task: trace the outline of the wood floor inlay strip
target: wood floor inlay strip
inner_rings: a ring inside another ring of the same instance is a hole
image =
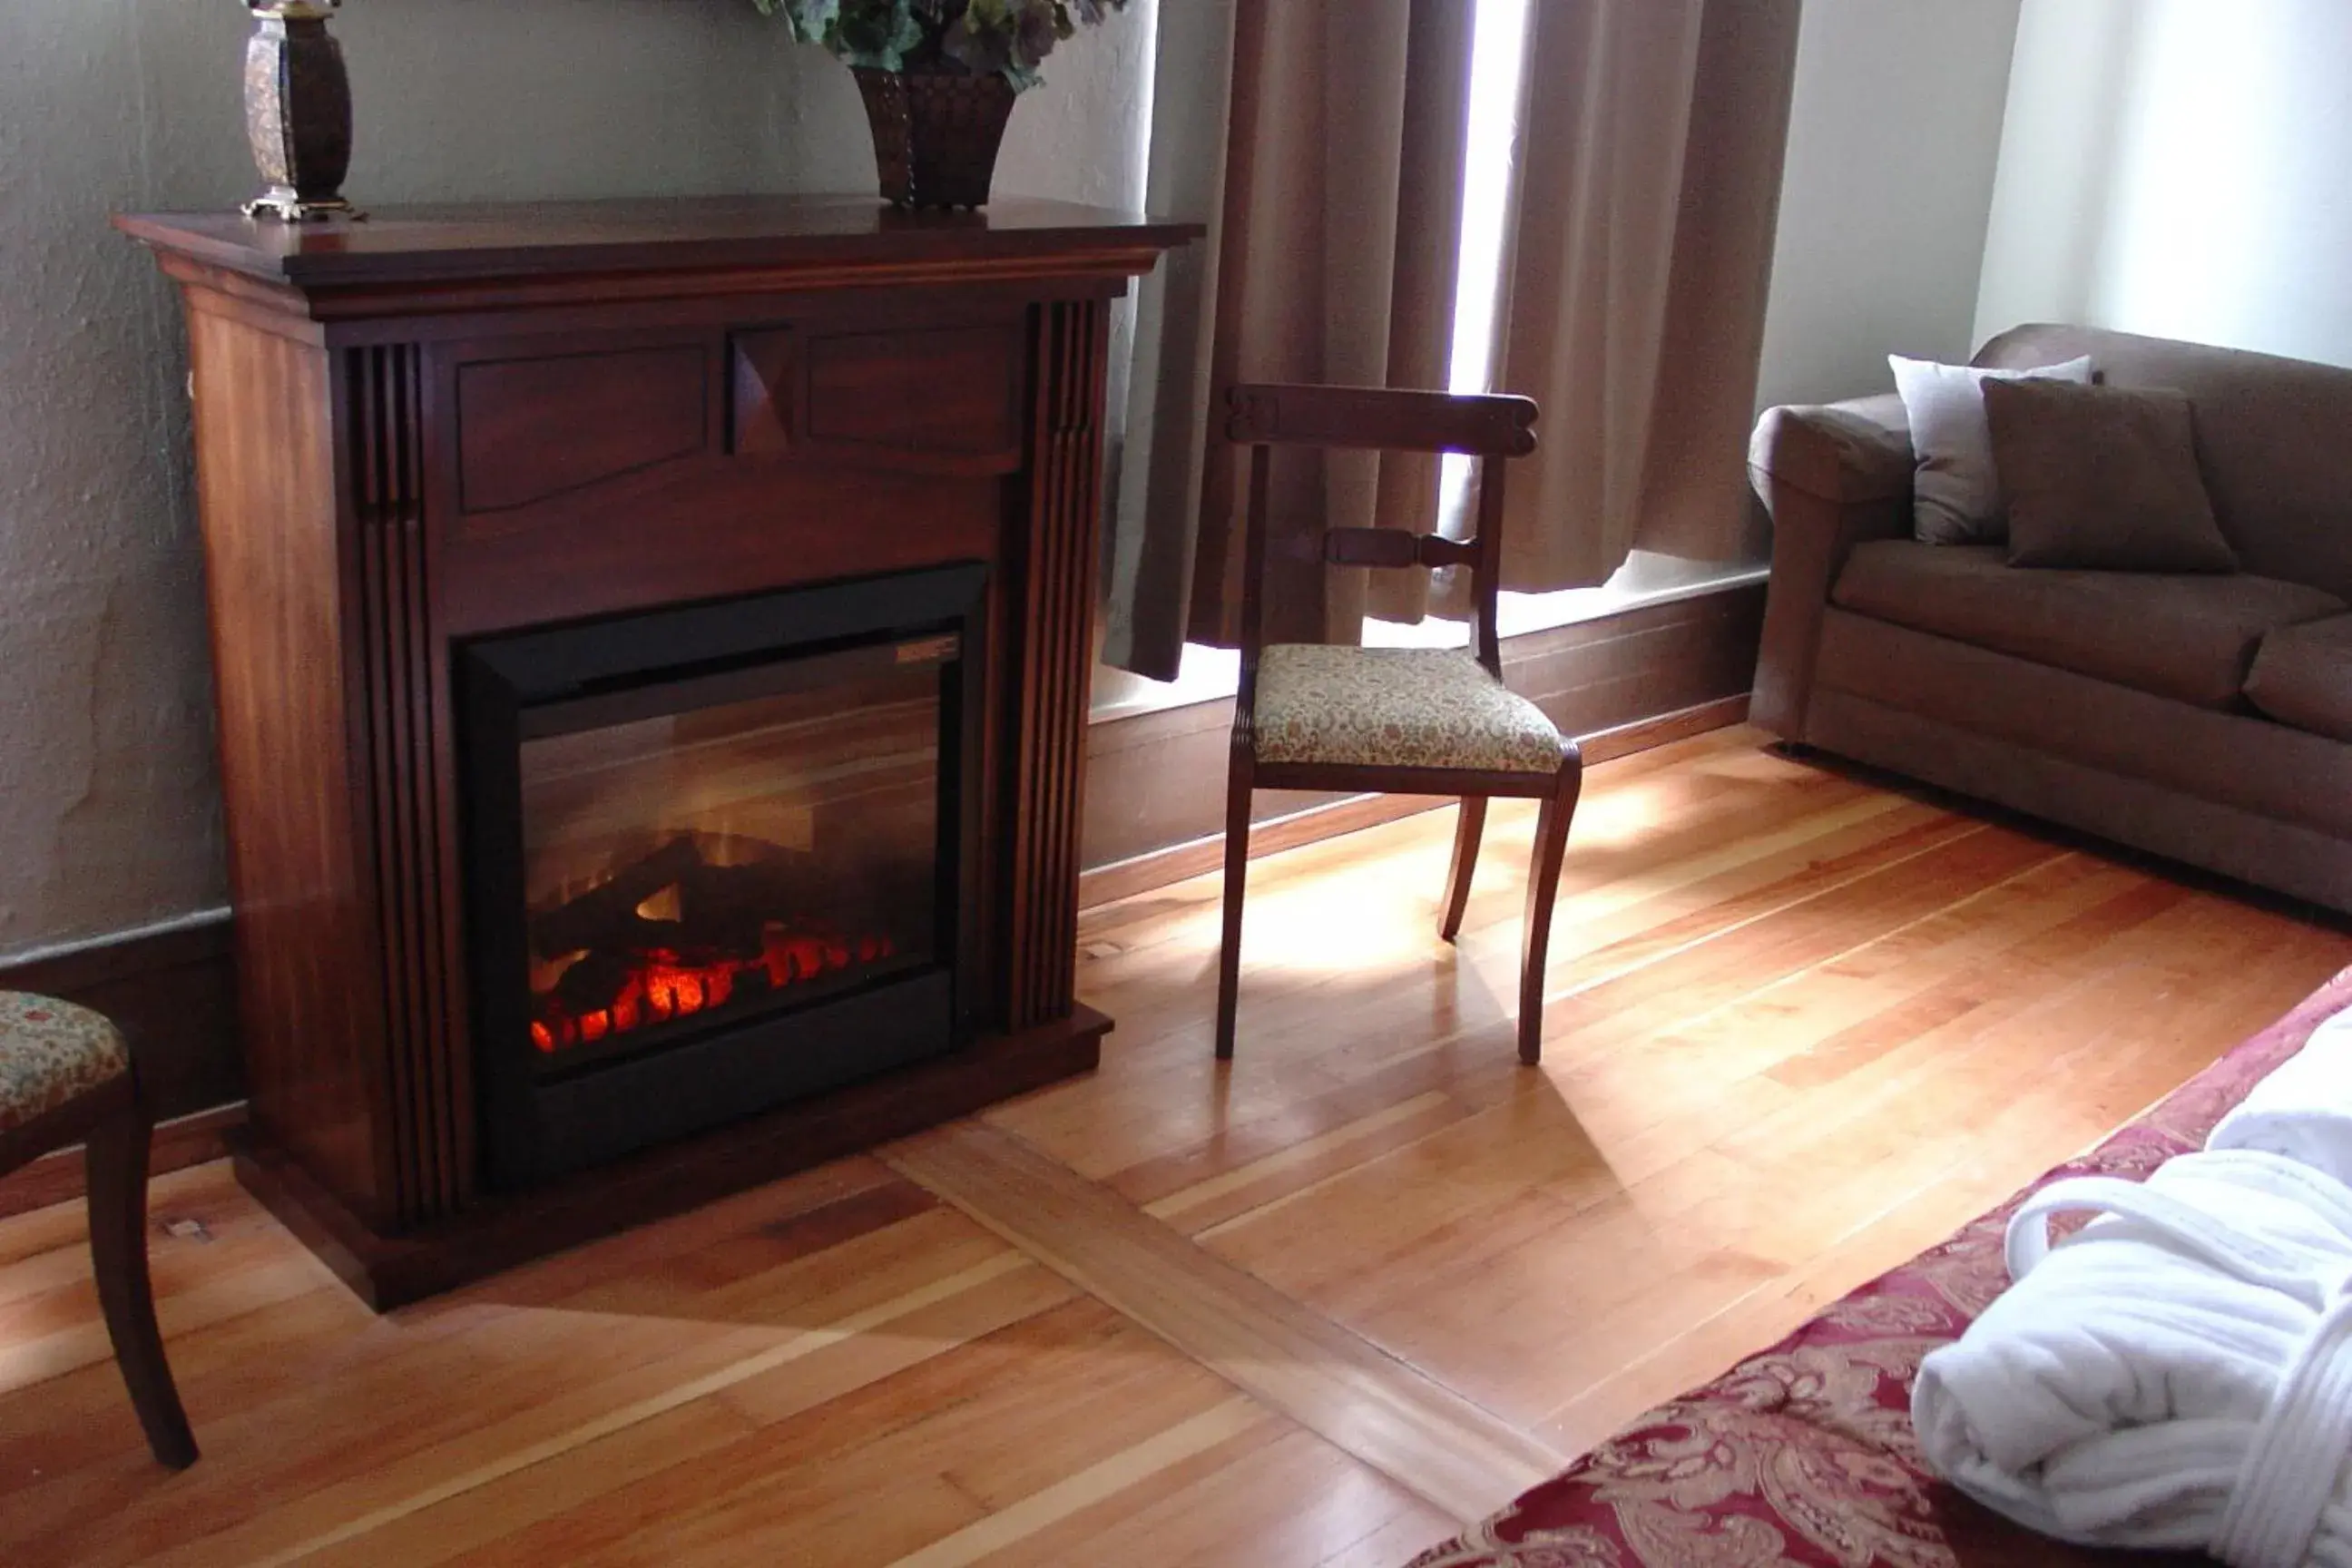
[[[885,1162],[1211,1370],[1458,1520],[1474,1521],[1565,1466],[1566,1457],[1343,1327],[1318,1314],[1025,1143],[984,1123],[963,1123],[920,1135],[886,1152]]]
[[[1219,931],[1213,876],[1088,915],[1086,998],[1120,1021],[1100,1069],[992,1110],[977,1124],[789,1178],[384,1320],[366,1311],[217,1164],[158,1177],[152,1268],[173,1361],[206,1458],[184,1479],[156,1472],[123,1397],[92,1297],[80,1205],[0,1219],[0,1568],[477,1568],[893,1563],[894,1568],[1391,1568],[1658,1404],[1771,1343],[1846,1290],[1931,1245],[2187,1079],[2352,961],[2352,932],[2033,833],[1818,770],[1738,730],[1592,769],[1565,868],[1539,1068],[1522,1068],[1509,1041],[1531,802],[1501,802],[1488,821],[1489,867],[1450,952],[1430,931],[1454,823],[1438,811],[1253,864],[1249,1045],[1220,1068],[1205,1039]]]

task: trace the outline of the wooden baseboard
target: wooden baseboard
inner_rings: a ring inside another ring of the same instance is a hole
[[[0,967],[0,987],[51,994],[102,1011],[126,1029],[158,1118],[157,1171],[219,1157],[223,1133],[243,1123],[243,1087],[231,925],[226,913],[164,930],[138,932]],[[1505,641],[1507,677],[1569,732],[1580,735],[1592,762],[1741,719],[1760,631],[1763,586],[1748,584]],[[1081,902],[1097,905],[1213,869],[1221,862],[1225,763],[1233,705],[1222,700],[1108,721],[1091,727]],[[1350,796],[1261,791],[1252,853],[1271,853],[1444,805],[1444,799],[1411,796]],[[79,1154],[69,1152],[0,1180],[0,1216],[79,1196]]]
[[[164,929],[139,931],[0,966],[0,989],[37,993],[90,1007],[115,1021],[129,1039],[145,1092],[159,1120],[152,1167],[156,1174],[223,1156],[223,1133],[244,1121],[244,1091],[236,1023],[236,979],[229,921],[225,914]],[[79,1149],[53,1154],[0,1178],[0,1217],[79,1198],[85,1187]]]
[[[232,1135],[247,1122],[247,1104],[241,1100],[158,1124],[151,1152],[151,1177],[226,1157]],[[80,1200],[86,1190],[86,1173],[82,1149],[78,1146],[49,1154],[0,1178],[0,1219],[58,1204]]]
[[[1588,738],[1746,699],[1754,677],[1765,594],[1762,583],[1748,582],[1567,626],[1508,637],[1502,643],[1506,678],[1513,689],[1535,700],[1564,732]],[[1091,727],[1082,863],[1096,889],[1139,887],[1129,870],[1110,878],[1111,869],[1222,837],[1232,703],[1227,699],[1108,721]],[[1262,790],[1255,802],[1255,829],[1297,832],[1291,818],[1350,804],[1347,796]]]
[[[1249,850],[1253,859],[1454,804],[1452,797],[1397,795],[1368,795],[1336,798],[1253,822]],[[1220,832],[1080,873],[1080,908],[1091,909],[1218,869],[1223,864],[1223,835]],[[1745,721],[1749,699],[1744,692],[1579,738],[1588,765]]]
[[[1652,718],[1637,721],[1582,737],[1580,743],[1586,764],[1592,765],[1747,721],[1750,698],[1744,691]]]
[[[0,966],[0,989],[37,993],[90,1007],[112,1019],[128,1037],[148,1100],[160,1121],[229,1105],[245,1096],[236,1032],[236,990],[230,921],[224,911],[174,926],[131,932]]]

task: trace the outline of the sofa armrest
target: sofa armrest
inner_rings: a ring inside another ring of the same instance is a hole
[[[1823,615],[1838,575],[1854,544],[1873,539],[1910,537],[1912,531],[1912,483],[1916,462],[1901,400],[1888,395],[1832,405],[1775,407],[1762,415],[1750,442],[1750,480],[1772,520],[1772,569],[1750,717],[1789,740],[1802,740],[1805,711],[1812,685]]]

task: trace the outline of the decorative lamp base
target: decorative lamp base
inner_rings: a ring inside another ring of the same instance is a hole
[[[247,125],[255,162],[265,184],[264,193],[243,207],[248,216],[299,222],[355,215],[341,191],[352,157],[352,113],[348,78],[339,45],[327,27],[341,0],[247,0],[257,26],[247,47],[245,79]]]
[[[247,217],[269,218],[289,223],[320,222],[331,220],[363,221],[369,215],[341,196],[322,200],[307,200],[290,192],[272,191],[244,203],[241,210]]]

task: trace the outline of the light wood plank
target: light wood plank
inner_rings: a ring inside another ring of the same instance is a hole
[[[898,1149],[809,1172],[380,1320],[357,1304],[214,1165],[153,1184],[155,1278],[172,1356],[207,1458],[184,1477],[148,1460],[99,1326],[78,1206],[0,1219],[0,1557],[12,1568],[304,1563],[322,1568],[952,1563],[1388,1568],[1656,1402],[1705,1380],[2107,1132],[2352,960],[2346,922],[2307,918],[1784,756],[1735,729],[1594,767],[1564,874],[1539,1071],[1517,1065],[1510,1020],[1529,811],[1499,805],[1459,946],[1433,934],[1453,820],[1441,810],[1261,859],[1253,868],[1241,1059],[1220,1069],[1207,1050],[1219,890],[1212,876],[1087,912],[1081,989],[1120,1020],[1100,1070]]]
[[[969,1121],[935,1131],[897,1146],[885,1156],[897,1168],[1241,1388],[1466,1522],[1559,1468],[1564,1457],[1223,1261],[1009,1135]]]

